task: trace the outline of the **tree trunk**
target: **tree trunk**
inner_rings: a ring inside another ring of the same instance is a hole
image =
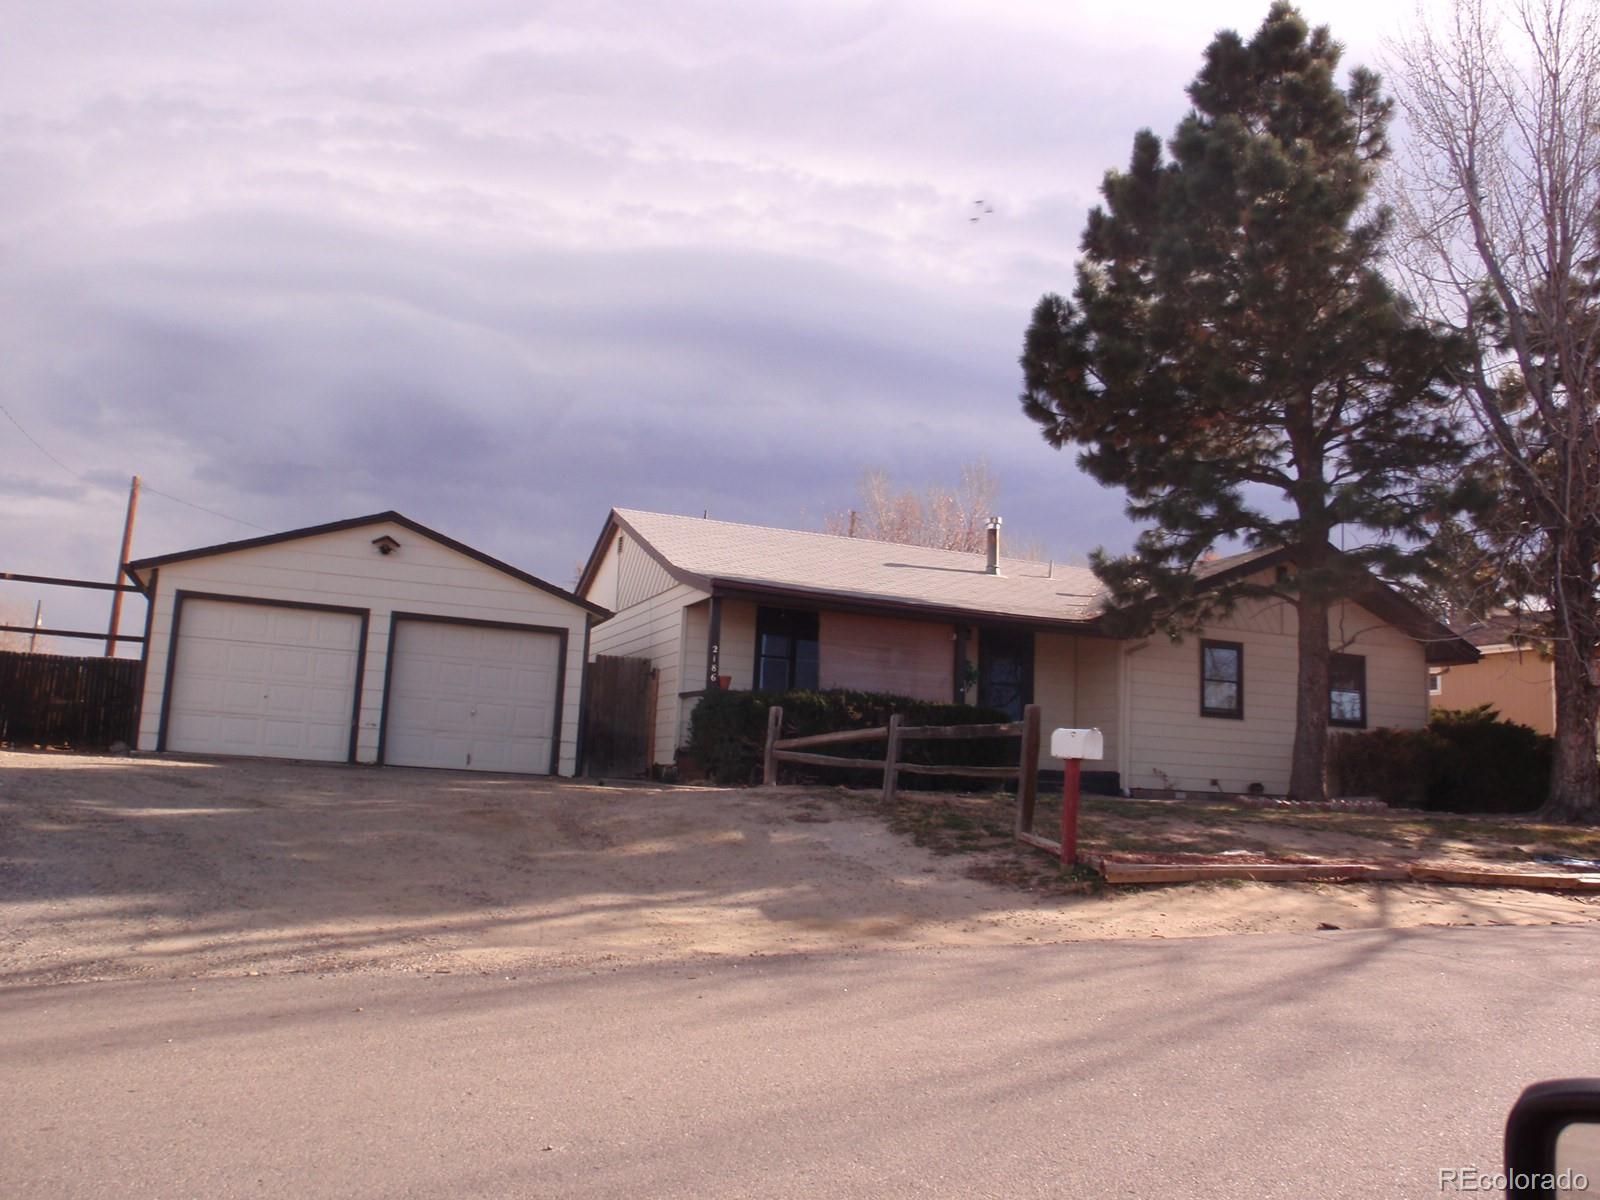
[[[1600,765],[1597,761],[1597,713],[1600,709],[1600,689],[1595,686],[1584,654],[1589,648],[1560,637],[1555,642],[1556,733],[1549,796],[1540,816],[1553,822],[1591,824],[1600,823]]]
[[[1329,605],[1324,598],[1301,593],[1297,605],[1298,627],[1298,684],[1296,708],[1296,726],[1289,791],[1290,798],[1302,802],[1321,802],[1326,800],[1326,749],[1330,709],[1329,670],[1330,662]]]

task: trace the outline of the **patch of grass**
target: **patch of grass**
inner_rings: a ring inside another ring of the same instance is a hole
[[[1386,813],[1259,808],[1223,801],[1161,801],[1085,795],[1080,808],[1080,845],[1084,853],[1181,859],[1235,851],[1273,861],[1302,861],[1333,858],[1397,861],[1444,857],[1492,862],[1527,861],[1538,852],[1600,859],[1600,829],[1545,825],[1513,817],[1479,817],[1398,810]],[[886,807],[877,792],[839,788],[833,794],[839,803],[882,819],[891,830],[940,855],[967,855],[976,859],[967,872],[975,878],[1046,894],[1085,894],[1099,888],[1098,877],[1084,869],[1065,873],[1043,852],[1017,844],[1012,835],[1017,810],[1014,796],[1004,792],[971,794],[902,792]],[[1060,826],[1060,796],[1046,793],[1036,808],[1034,832],[1052,838]]]

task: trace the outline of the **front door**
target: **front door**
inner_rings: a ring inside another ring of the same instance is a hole
[[[979,634],[979,664],[978,705],[1004,711],[1013,721],[1022,719],[1024,707],[1032,701],[1033,677],[1033,634],[1027,631],[984,629]]]

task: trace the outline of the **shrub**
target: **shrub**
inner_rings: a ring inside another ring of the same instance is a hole
[[[1329,768],[1338,794],[1349,796],[1375,796],[1393,807],[1427,807],[1430,780],[1443,750],[1443,744],[1430,730],[1401,730],[1381,728],[1359,733],[1341,733],[1329,739]]]
[[[1463,711],[1436,710],[1425,730],[1379,730],[1335,737],[1330,744],[1330,768],[1340,793],[1375,795],[1393,805],[1463,813],[1528,812],[1539,808],[1545,799],[1553,756],[1553,739],[1526,726],[1502,720],[1489,705]]]
[[[701,769],[715,782],[740,785],[759,781],[769,710],[774,703],[783,707],[783,737],[794,737],[886,725],[891,715],[898,712],[909,725],[1001,724],[1010,718],[1001,711],[973,706],[922,701],[894,695],[843,690],[777,693],[717,691],[703,695],[691,716],[689,746]],[[974,765],[1007,765],[1016,759],[1020,747],[1016,737],[951,741],[915,741],[902,743],[902,762]],[[813,778],[831,783],[876,784],[880,773],[827,768],[812,770],[788,763],[783,769],[787,779]],[[882,757],[882,743],[861,743],[817,749],[838,757]],[[961,780],[918,779],[918,786],[962,786]]]
[[[1446,745],[1430,782],[1429,808],[1460,812],[1529,812],[1538,809],[1546,801],[1553,762],[1553,739],[1524,725],[1504,720],[1487,704],[1467,711],[1439,710],[1431,718],[1428,731]]]

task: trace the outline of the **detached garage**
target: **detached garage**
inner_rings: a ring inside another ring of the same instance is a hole
[[[606,610],[393,512],[136,561],[127,572],[150,599],[138,749],[572,776],[577,770],[582,681],[591,624],[610,616]]]

